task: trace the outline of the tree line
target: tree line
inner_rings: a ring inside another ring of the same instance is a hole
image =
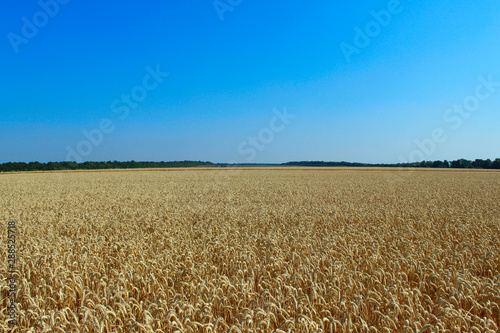
[[[84,163],[70,162],[50,162],[46,163],[36,162],[9,162],[0,164],[0,172],[27,171],[46,171],[69,170],[87,170],[110,169],[162,168],[176,168],[191,167],[214,166],[244,166],[249,164],[216,164],[206,161],[141,162],[131,161],[117,161],[97,162],[89,161]],[[349,167],[403,167],[426,168],[465,168],[488,169],[500,169],[500,158],[496,158],[494,161],[490,160],[475,159],[474,161],[463,159],[454,160],[450,162],[446,160],[442,161],[425,161],[409,163],[385,164],[376,164],[340,161],[342,162],[308,161],[290,162],[279,164],[264,164],[268,165],[297,166],[336,167],[342,166]],[[255,166],[260,164],[251,164]]]
[[[377,164],[349,162],[342,161],[338,162],[311,161],[291,162],[284,163],[281,165],[292,166],[317,166],[330,167],[337,166],[360,167],[399,167],[430,168],[465,168],[488,169],[500,169],[500,158],[497,158],[493,161],[487,158],[486,160],[480,159],[475,159],[474,161],[463,159],[454,160],[450,162],[446,160],[442,161],[438,160],[434,161],[425,161],[408,163],[386,164]]]
[[[86,162],[81,163],[73,162],[47,162],[49,163],[31,162],[27,163],[23,162],[11,162],[0,164],[0,172],[25,171],[45,171],[68,170],[85,170],[108,169],[125,169],[148,168],[170,168],[191,167],[210,166],[214,164],[210,162],[196,161],[152,162],[144,162],[128,161],[124,162],[118,161]]]

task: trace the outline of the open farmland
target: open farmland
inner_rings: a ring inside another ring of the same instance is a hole
[[[253,169],[236,170],[198,169],[142,171],[32,173],[0,174],[1,258],[7,257],[7,220],[17,221],[17,270],[18,332],[160,332],[446,332],[498,332],[500,324],[500,173],[481,171],[415,171],[411,173],[386,169]],[[7,260],[3,259],[0,265],[1,296],[0,331],[7,331]]]

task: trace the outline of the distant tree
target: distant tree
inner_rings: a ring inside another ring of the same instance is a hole
[[[491,159],[486,159],[488,160],[485,160],[483,164],[483,168],[487,169],[491,169],[492,167],[492,163]]]
[[[500,169],[500,158],[496,158],[492,163],[492,168],[495,169]]]
[[[460,160],[462,164],[464,167],[465,168],[473,168],[473,165],[471,161],[464,159],[462,159]]]
[[[485,161],[481,159],[477,159],[472,162],[471,163],[472,167],[477,168],[484,168],[485,164]]]
[[[443,167],[443,162],[438,160],[436,162],[435,160],[432,164],[432,167],[435,168],[439,168]]]
[[[451,164],[451,168],[472,168],[474,167],[473,162],[470,161],[465,159],[458,159],[460,160],[453,161]]]

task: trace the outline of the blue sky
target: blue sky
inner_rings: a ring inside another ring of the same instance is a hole
[[[127,160],[207,160],[215,162],[281,162],[303,160],[374,162],[398,162],[408,160],[500,158],[500,3],[493,1],[368,1],[357,3],[286,1],[272,3],[257,0],[153,1],[148,2],[51,0],[27,1],[0,0],[0,88],[3,103],[0,107],[0,161]]]

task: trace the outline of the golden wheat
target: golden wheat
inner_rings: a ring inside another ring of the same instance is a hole
[[[387,332],[498,332],[500,325],[500,172],[415,171],[409,177],[398,171],[386,169],[296,169],[193,170],[0,174],[0,215],[4,224],[9,220],[17,221],[17,270],[18,332]],[[0,331],[9,330],[6,308],[8,304],[7,259],[0,263],[1,294]],[[7,258],[7,245],[1,245],[2,258]],[[7,227],[2,227],[1,238],[7,240]]]

